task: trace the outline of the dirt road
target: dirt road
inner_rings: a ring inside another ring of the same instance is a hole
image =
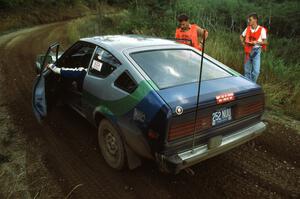
[[[174,198],[300,198],[300,144],[299,123],[295,120],[288,124],[284,124],[275,117],[267,116],[268,130],[264,135],[251,142],[226,153],[194,166],[195,175],[191,176],[184,172],[175,176],[162,174],[157,169],[154,163],[145,161],[143,166],[133,171],[126,170],[122,172],[117,172],[109,168],[104,161],[97,146],[96,135],[96,130],[70,109],[63,107],[58,107],[52,111],[42,126],[37,123],[31,111],[31,95],[32,83],[35,77],[34,62],[36,54],[44,52],[49,44],[54,41],[62,42],[66,47],[66,22],[62,22],[24,30],[0,37],[0,86],[1,90],[0,101],[1,107],[5,108],[7,116],[1,121],[14,126],[13,136],[22,138],[14,140],[19,144],[9,143],[6,148],[0,147],[0,169],[0,183],[4,183],[2,179],[9,174],[3,168],[8,166],[14,159],[13,152],[8,150],[18,150],[24,158],[24,167],[20,167],[24,186],[14,192],[0,189],[0,198],[35,198],[63,198],[68,195],[72,198]],[[12,179],[15,185],[17,179]]]

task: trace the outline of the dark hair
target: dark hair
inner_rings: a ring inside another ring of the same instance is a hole
[[[248,19],[251,17],[254,19],[258,20],[258,16],[257,13],[251,13],[248,15]]]
[[[180,22],[184,21],[188,21],[189,19],[189,17],[185,14],[180,14],[177,18],[178,21]]]

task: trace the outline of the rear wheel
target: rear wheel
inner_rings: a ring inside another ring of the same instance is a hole
[[[100,122],[98,130],[98,141],[101,152],[104,158],[108,165],[115,169],[120,170],[124,168],[125,164],[125,153],[124,146],[122,138],[118,132],[118,131],[109,121],[104,119]]]

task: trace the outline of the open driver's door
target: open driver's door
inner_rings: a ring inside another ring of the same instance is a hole
[[[47,104],[48,106],[47,99],[48,93],[47,93],[49,86],[45,84],[48,83],[49,76],[54,75],[50,70],[46,68],[47,64],[52,63],[54,63],[58,58],[59,44],[55,43],[50,46],[47,51],[45,55],[39,56],[37,59],[36,66],[36,70],[38,74],[34,83],[33,91],[32,96],[32,105],[33,111],[38,121],[41,122],[47,115]],[[55,56],[52,56],[53,52],[55,53]]]

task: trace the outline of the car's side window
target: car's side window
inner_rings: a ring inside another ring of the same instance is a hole
[[[58,66],[60,67],[73,68],[78,67],[82,67],[86,68],[88,67],[94,51],[96,46],[93,44],[81,41],[76,43],[69,49],[68,49],[58,61]]]
[[[121,65],[121,64],[112,54],[105,50],[99,47],[98,47],[94,56],[89,70],[91,74],[99,77],[104,78],[111,74],[117,67]]]
[[[127,70],[125,71],[115,80],[114,85],[122,90],[123,90],[129,93],[133,93],[137,87],[138,86],[135,80],[134,79]]]

